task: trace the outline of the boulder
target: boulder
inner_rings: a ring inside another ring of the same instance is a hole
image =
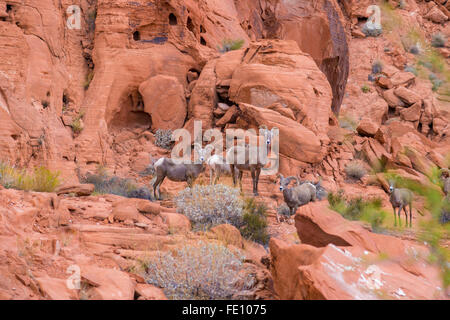
[[[75,194],[78,196],[87,196],[91,195],[94,191],[95,187],[93,184],[72,184],[68,185],[64,185],[60,187],[56,190],[57,195],[68,194]]]
[[[379,129],[379,125],[378,125],[369,119],[367,118],[363,118],[365,119],[362,119],[357,128],[357,131],[360,135],[365,136],[374,137],[377,132]]]
[[[91,299],[98,300],[134,300],[135,283],[132,280],[127,273],[118,270],[102,268],[91,266],[81,266],[81,280],[86,282],[92,286],[88,293]]]
[[[414,122],[419,120],[421,116],[422,103],[418,102],[408,108],[402,108],[402,110],[400,112],[400,116],[403,120],[408,121]]]
[[[252,43],[243,58],[243,62],[238,66],[233,74],[230,86],[229,95],[231,100],[239,104],[244,103],[253,105],[259,108],[267,108],[276,102],[286,108],[291,109],[296,116],[296,120],[321,138],[325,138],[329,125],[329,120],[332,114],[331,106],[333,97],[331,87],[326,78],[309,55],[302,52],[295,41],[266,40]]]
[[[157,75],[143,82],[139,87],[139,91],[143,98],[145,112],[152,116],[152,125],[153,129],[175,130],[183,127],[187,112],[187,107],[185,97],[185,92],[183,86],[176,77],[161,75]]]
[[[191,224],[189,220],[185,215],[171,212],[161,212],[160,214],[163,219],[163,221],[167,226],[169,230],[170,233],[185,233],[190,231],[191,229]]]
[[[78,300],[78,293],[76,289],[69,289],[67,285],[67,279],[61,279],[46,277],[40,277],[35,279],[40,290],[45,297],[52,300]]]
[[[164,293],[162,289],[149,284],[142,284],[140,283],[136,285],[135,290],[138,295],[139,295],[138,300],[167,300],[167,298]]]
[[[380,259],[377,255],[358,247],[339,247],[333,244],[329,244],[323,248],[316,248],[306,245],[290,245],[276,239],[271,239],[270,246],[272,266],[271,271],[273,278],[275,291],[280,299],[319,300],[367,300],[388,299],[403,300],[426,299],[445,299],[445,293],[440,289],[441,283],[438,270],[429,265],[425,265],[424,260],[415,261],[403,265],[398,263],[395,259]]]
[[[406,88],[402,86],[400,86],[394,91],[397,96],[404,102],[409,105],[411,105],[419,102],[420,100],[421,102],[421,97],[417,94],[411,90]]]
[[[406,72],[400,71],[396,73],[389,79],[394,87],[400,86],[407,86],[413,83],[415,79],[415,75],[413,73],[409,72]]]
[[[321,148],[321,144],[317,136],[312,131],[295,121],[285,117],[280,114],[279,113],[269,109],[257,107],[249,104],[241,103],[239,106],[242,112],[243,118],[249,122],[258,125],[266,125],[270,130],[274,127],[279,128],[280,153],[290,158],[304,162],[311,163],[317,163],[321,161],[322,157]]]
[[[242,249],[244,245],[243,239],[239,230],[235,227],[231,225],[227,224],[224,224],[213,227],[210,230],[211,237],[216,239],[222,242],[226,245],[232,245],[238,248]]]
[[[440,24],[441,24],[447,21],[448,19],[447,15],[446,15],[436,6],[434,6],[424,17],[429,20],[435,23]]]
[[[395,89],[391,89],[389,90],[383,91],[382,96],[387,103],[389,107],[393,108],[406,106],[405,105],[404,102],[394,93]]]

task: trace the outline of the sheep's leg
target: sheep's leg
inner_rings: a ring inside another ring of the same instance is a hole
[[[261,168],[257,168],[256,171],[256,195],[258,195],[258,191],[259,177],[261,172]]]
[[[403,208],[403,207],[401,204],[398,210],[398,214],[399,224],[400,228],[402,226],[401,223],[401,212]]]
[[[157,178],[154,184],[153,183],[154,194],[155,200],[161,200],[160,196],[160,186],[164,180],[165,176],[157,176]]]
[[[412,228],[412,203],[409,204],[410,214],[409,212],[410,220],[410,228]]]
[[[242,181],[243,173],[244,172],[240,170],[239,172],[239,176],[238,176],[240,187],[240,191],[243,192]]]
[[[219,180],[220,176],[220,172],[218,171],[216,171],[215,176],[214,185],[216,185]]]
[[[406,205],[403,207],[403,210],[405,215],[406,223],[406,227],[408,227],[408,217]]]
[[[256,172],[252,167],[251,172],[252,181],[253,193],[255,197],[257,195],[256,188]]]
[[[397,218],[396,209],[393,205],[394,217],[395,222],[394,224],[395,228],[397,225]]]
[[[233,187],[236,187],[236,174],[234,174],[235,170],[235,166],[232,164],[230,164],[231,171],[233,172],[232,177],[233,183]]]
[[[187,179],[187,183],[189,188],[192,188],[194,180],[191,176],[188,176]]]

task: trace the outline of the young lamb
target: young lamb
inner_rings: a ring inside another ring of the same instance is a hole
[[[227,164],[223,156],[219,155],[212,155],[207,161],[207,165],[209,166],[210,170],[210,183],[212,186],[213,182],[213,178],[214,180],[214,184],[216,184],[220,177],[220,176],[224,175],[231,176],[231,165]],[[239,170],[235,167],[234,169],[236,178],[239,173]]]
[[[397,226],[397,216],[395,211],[398,207],[398,214],[399,224],[401,227],[401,210],[403,209],[405,214],[406,220],[406,226],[408,226],[408,217],[406,208],[409,204],[409,214],[410,222],[409,227],[412,227],[412,207],[413,193],[409,189],[399,188],[400,189],[395,188],[394,183],[391,181],[389,190],[390,192],[390,202],[392,205],[394,210],[395,226]]]
[[[155,172],[156,178],[154,179],[153,186],[154,195],[155,199],[160,199],[160,186],[163,182],[166,177],[171,181],[182,182],[187,182],[189,187],[192,187],[193,183],[198,176],[205,170],[204,164],[206,159],[208,148],[212,146],[208,145],[204,150],[199,143],[194,144],[197,148],[200,163],[195,164],[186,164],[182,163],[178,164],[169,158],[161,158],[153,165]],[[156,190],[158,190],[158,198],[157,195]]]

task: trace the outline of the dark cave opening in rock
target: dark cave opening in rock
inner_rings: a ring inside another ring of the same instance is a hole
[[[169,18],[169,24],[172,25],[176,25],[178,24],[177,17],[172,13],[170,13]]]
[[[140,41],[141,39],[140,33],[139,31],[135,31],[133,34],[133,40],[136,41]]]
[[[187,25],[188,30],[194,33],[194,30],[195,28],[191,18],[189,17],[188,16],[186,27]]]
[[[146,129],[150,128],[151,124],[151,116],[145,112],[144,113],[144,108],[141,95],[136,91],[131,93],[127,96],[122,99],[121,104],[121,109],[111,119],[108,124],[112,131],[118,131],[125,128],[130,129],[134,129],[139,128]]]
[[[202,37],[200,37],[200,44],[204,46],[206,46],[207,45],[206,40]]]

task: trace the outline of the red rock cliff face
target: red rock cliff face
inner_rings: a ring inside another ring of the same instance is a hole
[[[244,39],[245,46],[253,40],[269,38],[294,40],[302,51],[311,55],[317,65],[325,74],[332,90],[332,110],[338,113],[348,72],[348,60],[345,22],[340,8],[335,1],[262,1],[258,3],[251,1],[108,1],[15,1],[0,1],[1,24],[0,98],[3,125],[0,145],[3,157],[21,165],[44,163],[53,169],[62,170],[67,178],[74,177],[73,172],[76,166],[95,165],[101,163],[116,163],[112,136],[124,128],[152,126],[150,110],[138,89],[141,84],[157,76],[171,77],[173,84],[187,92],[187,102],[183,96],[174,102],[182,116],[189,102],[191,90],[198,91],[188,73],[199,74],[207,63],[218,56],[217,48],[225,38]],[[81,30],[69,30],[65,23],[72,13],[65,13],[70,4],[81,7]],[[206,123],[214,106],[214,95],[205,103],[196,101],[196,105],[206,105],[208,109],[199,109]],[[73,133],[70,125],[80,113],[84,114],[81,134]],[[177,124],[199,114],[186,112],[187,118],[179,117]]]

